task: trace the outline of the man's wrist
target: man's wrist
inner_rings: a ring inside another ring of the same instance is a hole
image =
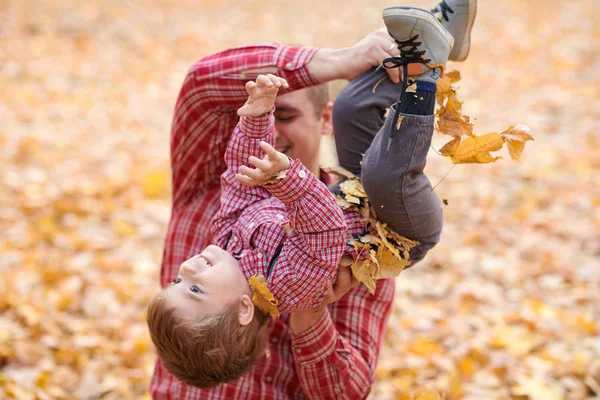
[[[327,311],[327,306],[320,306],[312,310],[305,310],[294,312],[290,314],[290,327],[294,335],[298,335],[308,330],[314,326],[323,316]]]
[[[349,79],[346,69],[344,67],[344,62],[350,55],[352,48],[348,47],[349,48],[333,49],[322,48],[317,51],[307,65],[307,67],[310,73],[318,82],[323,83],[338,79]]]

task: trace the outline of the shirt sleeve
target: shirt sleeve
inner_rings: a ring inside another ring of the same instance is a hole
[[[186,205],[211,185],[218,184],[220,175],[225,168],[223,158],[227,142],[237,122],[237,109],[243,105],[247,98],[245,83],[263,73],[273,73],[286,79],[290,85],[290,90],[296,90],[319,84],[308,70],[307,65],[318,49],[311,47],[300,47],[275,44],[259,44],[227,50],[204,58],[190,68],[185,78],[175,106],[171,132],[171,155],[173,187],[173,209]]]
[[[211,229],[216,242],[220,243],[229,231],[229,227],[233,225],[245,208],[259,201],[272,196],[263,186],[247,186],[238,182],[235,178],[241,165],[248,165],[248,157],[253,156],[260,158],[264,157],[264,152],[259,145],[261,140],[270,143],[274,142],[274,114],[270,112],[260,117],[241,117],[228,144],[225,156],[225,160],[227,168],[221,177],[221,193],[220,197],[221,205],[212,223]]]
[[[279,301],[278,309],[282,314],[300,310],[313,308],[322,302],[327,293],[329,286],[336,278],[337,266],[346,246],[347,228],[343,213],[324,183],[320,182],[299,160],[293,160],[284,178],[265,186],[270,193],[284,204],[289,224],[284,240],[282,250],[274,266],[275,272],[269,276],[269,285],[273,294]]]
[[[292,345],[295,368],[304,392],[309,399],[363,399],[367,397],[373,384],[383,336],[392,308],[395,287],[393,279],[378,280],[376,294],[371,296],[364,285],[355,288],[338,301],[330,305],[327,312],[312,328],[292,337]]]

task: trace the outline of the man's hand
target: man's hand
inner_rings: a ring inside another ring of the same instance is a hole
[[[250,186],[262,185],[272,179],[274,175],[281,171],[289,169],[290,165],[288,157],[284,154],[276,150],[266,142],[262,141],[258,144],[266,154],[262,160],[251,155],[248,160],[250,164],[254,165],[254,170],[248,167],[243,165],[239,167],[239,173],[235,175],[235,179],[239,182],[245,185]]]
[[[393,56],[399,55],[399,51],[396,44],[385,28],[382,28],[367,36],[352,46],[341,49],[321,49],[317,51],[307,66],[309,70],[318,81],[323,83],[336,79],[344,79],[351,80],[373,67],[379,66],[384,59]],[[386,69],[390,79],[394,83],[399,83],[401,79],[399,68],[393,69]]]
[[[322,316],[327,310],[327,305],[335,302],[343,297],[346,293],[359,284],[359,281],[353,276],[349,266],[338,265],[337,280],[330,288],[324,300],[320,305],[313,309],[294,312],[290,314],[290,326],[294,334],[298,334],[307,330],[313,326]]]
[[[279,88],[289,88],[287,81],[272,74],[260,75],[256,78],[256,82],[250,81],[246,83],[246,90],[248,94],[248,99],[244,105],[237,112],[239,116],[257,117],[265,114],[271,111],[273,107],[276,95],[277,95]]]

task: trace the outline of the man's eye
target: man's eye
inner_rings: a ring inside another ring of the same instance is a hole
[[[201,293],[201,290],[196,286],[194,285],[190,287],[190,290],[193,292],[197,293]]]
[[[175,284],[179,283],[183,280],[182,279],[178,277],[174,279],[173,279],[172,283]]]
[[[276,115],[275,117],[276,121],[283,122],[290,122],[294,120],[297,117],[293,115],[289,116],[280,116]]]

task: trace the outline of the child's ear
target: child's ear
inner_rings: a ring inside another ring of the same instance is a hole
[[[241,297],[240,301],[239,314],[238,318],[240,325],[245,326],[249,324],[252,321],[254,313],[254,305],[249,295],[245,294]]]

